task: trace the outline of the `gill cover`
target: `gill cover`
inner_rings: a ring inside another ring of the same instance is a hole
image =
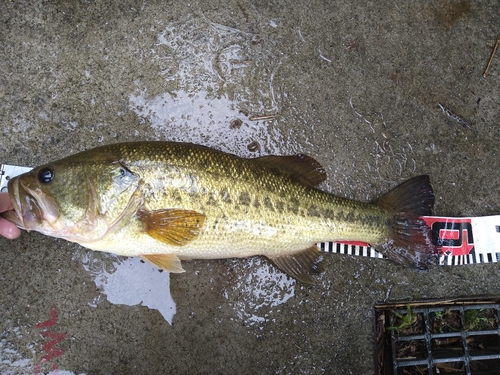
[[[120,221],[127,215],[133,215],[141,203],[140,179],[113,155],[92,154],[74,155],[34,169],[9,181],[8,190],[18,218],[14,222],[25,229],[38,231],[47,235],[62,238],[76,242],[90,242],[101,238],[111,231],[117,230]]]

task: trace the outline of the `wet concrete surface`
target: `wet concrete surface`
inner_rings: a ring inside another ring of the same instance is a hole
[[[141,140],[174,140],[200,143],[243,156],[305,152],[320,161],[329,175],[324,190],[359,200],[371,200],[407,178],[423,173],[430,174],[437,198],[434,212],[439,215],[474,216],[500,214],[499,167],[500,55],[495,58],[485,79],[482,75],[499,34],[500,8],[498,1],[383,1],[375,2],[199,1],[30,2],[13,0],[0,2],[0,75],[1,163],[32,166],[106,143]],[[150,265],[85,250],[79,246],[33,233],[24,233],[17,241],[0,240],[0,370],[5,374],[48,373],[75,374],[373,374],[374,366],[373,306],[376,302],[465,296],[498,295],[500,270],[497,264],[435,267],[426,272],[406,269],[386,261],[335,255],[325,256],[326,270],[315,287],[304,286],[286,277],[261,258],[185,262],[186,273],[177,275],[160,274]],[[439,102],[466,122],[468,126],[442,112]]]

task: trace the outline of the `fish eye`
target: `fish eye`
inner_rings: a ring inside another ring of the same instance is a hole
[[[52,182],[55,177],[55,173],[53,169],[53,168],[47,166],[40,169],[37,176],[40,183],[47,184],[51,182]]]

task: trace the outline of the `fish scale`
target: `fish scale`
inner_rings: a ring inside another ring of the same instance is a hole
[[[264,255],[288,273],[305,282],[312,281],[311,275],[318,271],[319,253],[315,243],[329,241],[362,241],[370,244],[400,263],[420,265],[421,258],[435,250],[427,239],[427,228],[415,216],[431,210],[434,198],[427,176],[421,176],[403,184],[374,203],[357,202],[321,191],[315,187],[326,178],[324,170],[315,160],[304,155],[288,156],[269,156],[247,159],[198,145],[172,142],[134,142],[102,146],[43,165],[10,181],[9,190],[16,213],[6,216],[21,227],[77,242],[88,248],[128,256],[140,256],[169,271],[182,272],[181,259],[207,259]],[[54,177],[50,182],[40,180],[40,174]],[[30,208],[23,202],[32,202]],[[44,210],[53,214],[44,215]]]

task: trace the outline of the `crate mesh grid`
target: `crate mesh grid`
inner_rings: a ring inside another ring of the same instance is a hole
[[[498,359],[500,359],[500,347],[496,346],[496,353],[480,355],[472,354],[467,343],[467,338],[475,336],[495,335],[500,343],[500,324],[497,324],[497,329],[483,330],[466,330],[466,325],[465,312],[468,310],[483,310],[490,309],[496,312],[497,322],[500,322],[500,304],[472,304],[468,305],[461,305],[434,307],[417,307],[411,309],[411,314],[422,314],[424,325],[423,334],[404,335],[396,333],[396,330],[391,330],[391,335],[393,366],[393,371],[394,375],[401,373],[399,370],[412,366],[424,366],[429,374],[437,373],[433,370],[434,365],[445,363],[454,363],[458,362],[463,363],[465,372],[462,373],[469,375],[473,375],[471,368],[471,362]],[[431,327],[431,314],[446,311],[459,311],[462,330],[453,332],[433,333]],[[398,342],[411,341],[425,342],[426,350],[426,358],[417,358],[419,359],[407,358],[402,359],[397,358],[396,345]],[[432,347],[432,341],[438,339],[448,339],[451,338],[460,338],[461,346],[462,351],[460,355],[450,356],[437,356]],[[390,314],[389,322],[391,327],[395,325],[395,318],[394,314]],[[407,313],[407,309],[399,309],[394,311],[402,315]],[[500,369],[496,369],[495,374],[500,374]]]

